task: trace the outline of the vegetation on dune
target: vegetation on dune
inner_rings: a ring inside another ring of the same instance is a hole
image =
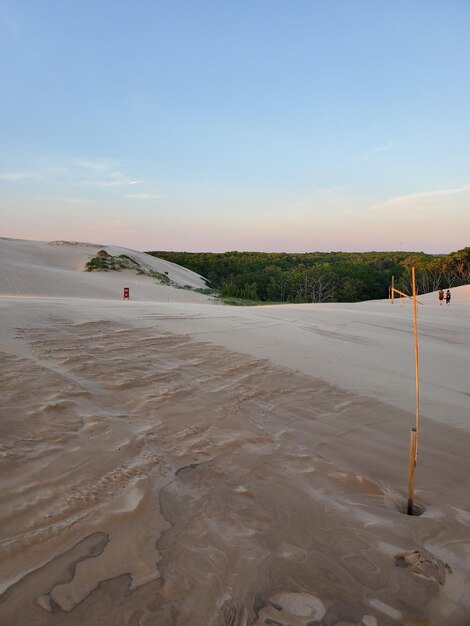
[[[266,305],[264,306],[280,303],[276,301],[268,301],[254,300],[238,297],[223,296],[218,293],[218,298],[225,304],[233,306],[261,306]]]
[[[169,278],[167,274],[163,274],[159,272],[152,270],[145,269],[140,266],[136,270],[137,275],[144,275],[149,276],[157,280],[161,284],[179,287],[181,286],[175,283]]]
[[[94,271],[120,271],[125,269],[138,270],[140,267],[139,263],[127,255],[112,256],[106,250],[100,250],[95,257],[91,259],[86,263],[85,270],[89,272]]]
[[[172,281],[166,273],[162,273],[142,267],[136,260],[127,255],[123,254],[116,256],[112,256],[105,250],[100,250],[97,255],[88,261],[85,266],[85,271],[89,272],[94,271],[111,271],[132,270],[138,275],[148,276],[156,280],[161,284],[172,286],[177,288],[192,289],[188,284],[183,286]]]
[[[470,247],[447,255],[432,255],[419,252],[369,252],[365,253],[317,252],[299,254],[283,253],[234,252],[220,253],[198,253],[153,251],[148,254],[165,259],[192,270],[206,277],[209,287],[217,290],[224,301],[233,304],[255,304],[273,302],[351,302],[387,298],[392,274],[398,288],[407,293],[411,293],[411,265],[416,267],[418,291],[422,293],[469,283],[470,279]]]

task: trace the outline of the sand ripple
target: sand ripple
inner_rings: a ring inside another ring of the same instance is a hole
[[[370,443],[377,428],[385,430],[406,417],[402,412],[251,357],[150,328],[132,328],[102,321],[79,324],[57,319],[48,326],[20,331],[31,347],[30,358],[3,355],[0,382],[3,388],[0,459],[3,482],[0,497],[2,601],[0,605],[1,624],[70,624],[232,626],[335,624],[388,625],[403,619],[424,620],[445,610],[447,626],[460,626],[467,610],[463,590],[468,579],[461,553],[467,549],[468,514],[465,503],[432,511],[411,520],[397,511],[406,472],[406,454],[396,458],[394,433],[385,438],[382,446]]]

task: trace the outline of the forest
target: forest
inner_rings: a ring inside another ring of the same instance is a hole
[[[289,302],[296,303],[333,301],[338,302],[351,302],[387,298],[392,275],[398,288],[407,293],[411,292],[411,265],[416,267],[417,286],[419,293],[426,293],[440,288],[447,289],[470,282],[470,246],[461,250],[445,255],[434,255],[421,252],[374,252],[356,253],[334,252],[282,253],[249,252],[201,253],[165,251],[152,251],[148,253],[192,270],[205,277],[208,287],[217,291],[222,298],[256,302]]]

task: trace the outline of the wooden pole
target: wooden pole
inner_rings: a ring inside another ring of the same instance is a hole
[[[404,298],[413,299],[413,296],[411,296],[395,288],[394,287],[394,292]],[[422,302],[417,299],[417,303],[422,304],[423,304]]]
[[[415,417],[416,441],[416,457],[417,455],[417,449],[419,437],[419,357],[418,342],[417,319],[417,307],[416,292],[415,269],[413,265],[412,270],[412,278],[413,300],[414,326],[414,335],[415,357],[415,381],[416,395],[415,410],[416,408]]]
[[[410,435],[409,465],[408,488],[408,492],[407,515],[413,515],[414,487],[414,477],[416,465],[416,456],[417,436],[416,429],[412,427]]]
[[[392,281],[391,290],[392,294],[391,301],[392,305],[394,302],[394,275],[392,275]]]

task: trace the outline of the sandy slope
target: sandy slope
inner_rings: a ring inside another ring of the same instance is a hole
[[[194,288],[205,288],[206,284],[203,278],[191,271],[164,260],[139,252],[120,247],[95,244],[62,241],[38,242],[0,238],[0,295],[27,295],[57,297],[116,299],[122,297],[123,286],[130,287],[132,299],[141,300],[166,301],[172,292],[158,284],[154,279],[138,276],[132,271],[114,272],[83,272],[85,265],[100,249],[104,249],[113,256],[124,254],[131,256],[145,268],[167,274],[172,281],[182,286],[187,285]],[[178,296],[181,301],[203,302],[199,296]]]
[[[405,501],[409,431],[414,419],[414,374],[411,306],[376,302],[353,305],[313,305],[236,308],[216,306],[199,294],[153,285],[139,287],[142,301],[123,302],[114,276],[103,273],[103,283],[82,283],[83,246],[61,246],[9,241],[2,279],[14,293],[17,275],[22,277],[24,293],[0,297],[2,359],[1,378],[1,582],[0,623],[17,624],[267,625],[350,624],[461,626],[470,624],[470,527],[468,380],[470,287],[455,289],[452,305],[439,307],[433,294],[421,297],[420,330],[422,409],[419,461],[416,480],[418,503],[426,510],[421,517],[407,517],[398,511]],[[56,277],[61,297],[40,297],[33,287],[42,280],[49,290]]]

